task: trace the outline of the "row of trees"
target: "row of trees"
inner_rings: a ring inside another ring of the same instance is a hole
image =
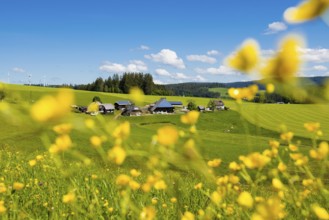
[[[173,84],[165,85],[166,89],[169,90],[173,91],[174,95],[181,96],[186,96],[201,97],[216,98],[220,97],[221,94],[218,92],[213,92],[209,91],[209,88],[211,88],[226,87],[225,84],[219,83],[196,83],[192,82],[194,83],[187,83]]]
[[[97,91],[102,92],[121,93],[129,93],[130,88],[134,87],[138,87],[143,90],[144,94],[149,95],[173,95],[173,92],[167,89],[163,86],[154,84],[152,75],[148,73],[147,74],[141,73],[125,73],[120,76],[117,74],[110,76],[106,79],[100,78],[102,77],[97,78],[94,82],[84,85],[76,85],[72,88],[80,90]]]

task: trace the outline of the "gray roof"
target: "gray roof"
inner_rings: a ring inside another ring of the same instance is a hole
[[[122,100],[115,102],[115,104],[122,105],[129,105],[133,104],[129,101],[125,100]]]
[[[151,109],[151,111],[153,111],[158,108],[173,108],[173,107],[165,98],[161,98],[160,100],[155,103],[155,104]]]
[[[103,105],[105,108],[105,109],[110,110],[114,110],[114,105],[110,103],[104,103],[99,105]]]
[[[168,102],[172,105],[182,105],[184,104],[180,101],[170,101]]]

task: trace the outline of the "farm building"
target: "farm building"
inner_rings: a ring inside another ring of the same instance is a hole
[[[101,103],[103,104],[99,104],[99,110],[102,114],[113,113],[115,108],[114,109],[114,105],[110,103]]]
[[[182,107],[183,105],[184,104],[180,101],[167,101],[174,107]]]
[[[157,101],[154,105],[150,106],[149,112],[150,111],[152,113],[156,113],[163,112],[172,113],[174,112],[174,108],[171,103],[170,103],[165,99],[167,98],[161,98],[161,99]]]
[[[224,102],[221,100],[214,100],[215,109],[218,110],[224,110],[225,108]]]
[[[132,105],[129,106],[122,111],[121,115],[126,116],[140,116],[142,113],[141,109],[139,107]]]
[[[129,101],[125,100],[121,100],[114,103],[114,105],[116,110],[121,110],[127,108],[127,107],[132,105],[133,104]]]
[[[203,106],[197,106],[198,111],[202,112],[205,111],[205,107]]]

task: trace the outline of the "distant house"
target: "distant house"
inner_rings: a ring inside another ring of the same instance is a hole
[[[99,104],[99,110],[102,114],[113,113],[115,108],[113,104],[109,103],[103,103]]]
[[[182,107],[183,105],[184,104],[180,101],[167,101],[174,107]]]
[[[142,113],[141,109],[139,107],[132,105],[129,106],[122,111],[121,115],[126,116],[140,116]]]
[[[157,101],[154,105],[151,105],[149,111],[152,113],[156,113],[163,112],[172,113],[174,112],[174,108],[171,103],[166,100],[166,98],[161,98],[161,99]]]
[[[203,106],[197,106],[198,111],[202,112],[205,111],[205,107]]]
[[[224,110],[225,108],[224,102],[221,100],[214,100],[215,110]]]
[[[116,110],[121,110],[127,108],[127,107],[132,105],[133,104],[129,101],[125,100],[121,100],[114,103],[114,105]]]

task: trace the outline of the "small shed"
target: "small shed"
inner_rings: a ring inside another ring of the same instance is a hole
[[[129,101],[125,100],[121,100],[114,103],[114,105],[116,110],[121,110],[127,108],[127,107],[132,105],[133,104]]]
[[[171,103],[166,100],[166,98],[161,98],[161,99],[157,101],[154,105],[149,108],[151,109],[149,109],[151,113],[157,113],[161,112],[172,113],[174,112],[174,108]]]
[[[113,104],[109,103],[103,103],[99,105],[99,110],[102,114],[113,113],[115,108]]]
[[[129,106],[122,111],[121,115],[126,116],[139,116],[143,113],[142,112],[140,108],[136,106],[131,105]]]

